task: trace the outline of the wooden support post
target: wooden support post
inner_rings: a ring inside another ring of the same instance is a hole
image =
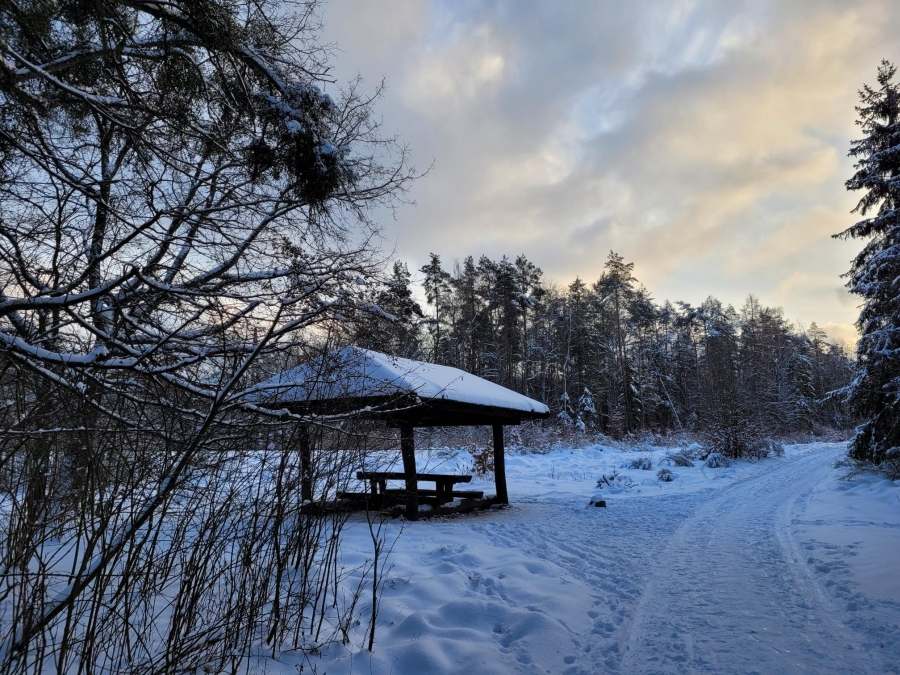
[[[415,458],[414,431],[411,425],[405,424],[400,427],[401,433],[401,449],[406,485],[406,516],[408,520],[413,521],[418,520],[418,492],[416,474],[417,474]]]
[[[308,501],[311,502],[313,497],[312,482],[312,477],[311,454],[309,428],[305,425],[299,427],[298,433],[299,437],[299,445],[301,465],[301,497],[304,502]]]
[[[505,468],[504,442],[503,437],[503,426],[496,423],[493,427],[493,436],[494,468],[497,503],[504,504],[509,504],[507,488]]]

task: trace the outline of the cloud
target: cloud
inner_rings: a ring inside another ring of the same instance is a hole
[[[855,320],[840,278],[859,243],[831,241],[830,235],[849,226],[855,198],[842,185],[853,169],[845,151],[856,134],[854,106],[861,83],[872,81],[880,58],[900,58],[895,37],[900,31],[900,13],[889,0],[798,0],[794,2],[724,0],[630,3],[588,0],[557,3],[515,1],[378,3],[363,30],[358,2],[332,0],[323,13],[336,41],[351,40],[339,64],[358,68],[370,81],[385,72],[393,85],[382,105],[387,128],[400,130],[423,165],[435,160],[434,171],[413,189],[418,206],[401,212],[396,223],[386,220],[386,235],[415,269],[433,250],[449,261],[468,255],[525,254],[559,282],[598,277],[610,248],[636,263],[636,274],[657,297],[698,301],[710,294],[737,305],[752,291],[766,304],[783,303],[789,317],[844,326]]]
[[[475,98],[489,96],[502,81],[505,74],[506,59],[502,51],[502,46],[493,38],[489,24],[475,27],[463,38],[429,47],[411,68],[402,85],[402,96],[409,105],[433,119],[459,115],[462,108],[472,106]]]
[[[849,346],[849,350],[853,352],[853,347],[859,338],[859,334],[854,325],[829,322],[822,327],[828,337],[827,338],[828,341],[834,343],[842,342]]]

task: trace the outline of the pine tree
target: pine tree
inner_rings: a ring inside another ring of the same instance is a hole
[[[596,284],[595,289],[605,300],[612,314],[612,326],[614,330],[616,358],[620,375],[620,385],[622,396],[624,431],[629,432],[634,429],[633,390],[632,378],[630,377],[631,369],[626,351],[626,312],[633,297],[635,280],[632,274],[634,263],[625,263],[621,256],[611,250],[604,268],[604,274]]]
[[[521,334],[518,330],[520,316],[525,308],[518,285],[517,270],[504,255],[501,260],[494,265],[493,300],[491,304],[497,309],[498,329],[500,342],[498,383],[508,387],[515,385],[515,357],[521,352],[519,345]]]
[[[810,345],[814,371],[814,387],[816,398],[820,400],[824,398],[825,394],[824,383],[822,371],[822,361],[826,343],[827,335],[823,329],[813,322],[807,332]]]
[[[425,276],[423,281],[427,302],[435,307],[435,317],[432,323],[433,350],[432,361],[441,363],[441,324],[443,320],[442,311],[451,291],[451,276],[443,269],[439,254],[430,253],[430,263],[419,269]]]
[[[542,270],[527,259],[523,253],[515,259],[516,279],[519,295],[519,301],[522,309],[521,316],[522,333],[520,342],[522,359],[521,390],[527,394],[529,388],[530,374],[530,347],[528,331],[529,317],[529,311],[538,310],[538,306],[545,291],[542,286]]]
[[[876,90],[865,84],[859,94],[862,103],[856,108],[864,138],[852,142],[849,154],[857,159],[856,172],[846,183],[847,190],[865,190],[864,195],[853,211],[863,216],[873,213],[836,236],[867,240],[863,249],[852,262],[847,287],[864,300],[857,326],[861,335],[857,347],[858,375],[848,389],[850,405],[864,421],[851,444],[850,452],[854,458],[879,464],[888,459],[900,460],[900,86],[893,81],[897,67],[883,60],[876,75],[879,86]]]
[[[464,259],[461,269],[458,264],[451,284],[454,297],[454,320],[451,331],[451,337],[456,348],[456,365],[472,373],[479,373],[478,356],[479,352],[476,337],[481,317],[481,307],[477,292],[478,273],[472,256],[468,256]]]
[[[648,415],[661,404],[660,394],[657,388],[658,372],[655,365],[658,311],[648,290],[642,285],[634,292],[629,304],[630,328],[634,338],[632,365],[634,375],[631,380],[635,396],[636,413],[639,417],[639,428],[646,428],[648,424]]]
[[[590,299],[587,287],[580,278],[576,278],[568,287],[567,300],[561,326],[562,331],[564,380],[563,384],[565,392],[571,391],[576,392],[585,387],[587,380],[587,371],[588,351],[590,347],[588,332],[588,320]]]
[[[840,341],[834,344],[828,344],[822,359],[823,389],[826,393],[822,409],[823,420],[825,424],[841,429],[853,427],[855,421],[841,395],[841,390],[854,379],[855,371],[855,363],[850,357],[848,347]]]
[[[420,325],[423,315],[421,308],[412,296],[411,277],[406,263],[395,261],[391,277],[374,293],[374,302],[383,313],[374,312],[368,321],[359,322],[359,331],[353,340],[360,346],[391,354],[409,358],[415,357],[419,349],[419,341]]]

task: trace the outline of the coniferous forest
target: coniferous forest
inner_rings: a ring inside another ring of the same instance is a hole
[[[839,392],[854,379],[854,360],[844,344],[832,341],[815,323],[803,328],[790,321],[780,308],[768,307],[751,294],[739,309],[710,296],[697,307],[684,302],[658,302],[634,275],[634,265],[611,251],[599,279],[590,283],[577,278],[564,288],[544,280],[541,269],[521,254],[513,260],[468,257],[449,266],[436,253],[419,272],[428,302],[424,310],[412,296],[412,274],[404,263],[395,263],[389,280],[373,293],[372,300],[389,315],[369,320],[352,337],[361,346],[401,356],[419,358],[469,371],[549,404],[559,422],[617,437],[641,431],[689,431],[716,436],[717,444],[736,455],[745,454],[745,445],[762,436],[850,428],[854,423]]]

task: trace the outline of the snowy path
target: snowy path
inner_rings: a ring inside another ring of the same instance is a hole
[[[831,470],[831,463],[818,452],[783,462],[776,468],[717,492],[680,525],[662,554],[660,564],[644,590],[632,622],[623,636],[627,650],[621,670],[631,673],[673,672],[800,673],[836,673],[883,672],[883,665],[859,648],[860,637],[837,621],[835,609],[810,578],[798,546],[791,539],[790,520],[794,504]]]
[[[828,575],[842,571],[832,563],[813,565],[813,555],[855,556],[851,549],[824,548],[801,531],[806,521],[800,518],[812,492],[834,473],[833,462],[846,451],[840,444],[798,447],[786,457],[723,470],[693,469],[703,480],[661,487],[645,480],[642,495],[612,495],[607,509],[585,508],[593,476],[574,470],[569,481],[539,456],[522,456],[512,489],[515,508],[462,518],[409,524],[397,542],[391,579],[383,594],[376,654],[331,650],[320,665],[329,673],[461,673],[466,675],[521,673],[588,675],[599,673],[880,673],[897,671],[900,605],[884,601],[865,617],[879,619],[876,626],[850,614],[839,596],[823,591]],[[887,625],[887,653],[872,635]],[[600,457],[607,468],[623,460],[607,451]],[[866,596],[852,600],[865,605]]]

